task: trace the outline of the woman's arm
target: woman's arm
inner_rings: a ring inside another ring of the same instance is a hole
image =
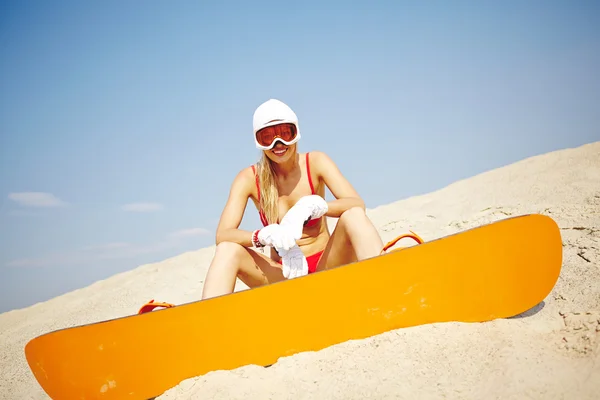
[[[351,184],[343,175],[332,159],[326,154],[322,152],[316,151],[311,153],[311,167],[315,164],[318,177],[322,179],[331,192],[337,199],[329,202],[328,203],[328,211],[326,215],[329,217],[339,218],[343,212],[354,207],[366,208],[364,202]]]
[[[252,190],[251,184],[253,179],[248,179],[249,169],[243,169],[235,178],[231,187],[228,199],[221,215],[216,234],[216,244],[226,241],[237,243],[245,247],[252,247],[252,232],[238,229],[243,217],[247,202]]]

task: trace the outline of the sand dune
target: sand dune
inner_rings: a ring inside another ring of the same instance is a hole
[[[367,211],[386,241],[411,228],[428,240],[515,215],[534,213],[549,215],[560,225],[564,246],[563,272],[554,289],[541,305],[519,317],[478,324],[448,323],[434,324],[392,331],[367,339],[347,342],[316,352],[307,352],[284,358],[269,368],[247,366],[231,371],[218,371],[184,381],[157,399],[259,399],[278,398],[361,399],[372,398],[483,399],[600,399],[600,141],[588,145],[537,156],[457,182],[433,193],[403,200]],[[145,265],[45,302],[0,315],[0,399],[47,399],[28,368],[22,351],[27,341],[38,335],[52,330],[135,313],[141,304],[151,298],[176,303],[195,301],[200,295],[204,276],[214,250],[209,247],[153,264]],[[240,283],[236,288],[240,290],[246,287]]]

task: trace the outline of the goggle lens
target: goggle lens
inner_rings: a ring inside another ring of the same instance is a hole
[[[257,142],[262,146],[269,147],[277,138],[281,138],[284,141],[289,142],[293,140],[296,136],[297,131],[295,125],[286,123],[267,127],[257,131],[256,136]]]

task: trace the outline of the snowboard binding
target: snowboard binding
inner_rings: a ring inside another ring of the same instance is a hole
[[[418,245],[419,244],[422,244],[424,241],[419,235],[412,231],[409,232],[411,233],[403,234],[388,242],[383,248],[380,254],[384,254],[387,250],[394,246],[397,242],[404,238],[410,238],[416,241]],[[400,247],[393,250],[391,250],[391,252],[398,251],[406,248],[404,247]]]

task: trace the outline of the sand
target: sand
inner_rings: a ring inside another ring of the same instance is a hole
[[[307,352],[283,358],[269,368],[247,366],[231,371],[217,371],[184,381],[156,399],[389,399],[600,399],[600,141],[573,149],[567,149],[534,157],[457,182],[438,191],[367,210],[385,242],[411,228],[427,241],[507,217],[530,213],[540,213],[552,217],[560,226],[563,239],[564,260],[561,275],[554,289],[540,305],[518,317],[482,323],[442,323],[395,330],[366,339],[342,343],[317,352]],[[23,351],[26,342],[36,336],[52,330],[135,313],[141,304],[152,298],[177,304],[197,300],[200,295],[205,273],[214,251],[214,246],[177,256],[155,264],[148,264],[42,303],[0,315],[0,399],[47,399],[28,368]],[[239,282],[235,290],[247,289]]]

